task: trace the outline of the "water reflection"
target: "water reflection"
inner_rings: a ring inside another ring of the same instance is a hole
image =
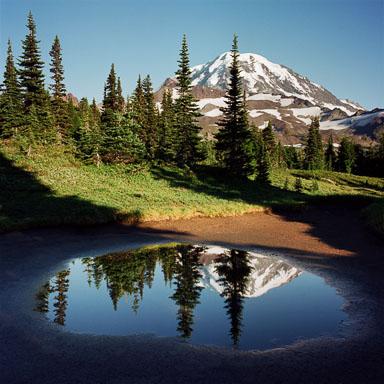
[[[216,271],[220,277],[217,282],[225,288],[221,294],[225,299],[225,307],[231,323],[230,334],[234,345],[237,346],[239,342],[239,337],[241,333],[243,305],[244,299],[247,292],[248,281],[252,268],[249,264],[249,257],[247,252],[238,250],[231,250],[220,255],[217,261]]]
[[[266,349],[278,340],[277,345],[287,344],[301,337],[314,337],[326,332],[335,332],[338,323],[346,316],[340,310],[342,303],[340,298],[316,276],[306,274],[280,260],[263,256],[255,256],[244,251],[179,244],[171,244],[109,254],[101,257],[78,259],[73,261],[69,268],[58,273],[48,282],[43,285],[37,295],[36,310],[45,314],[47,318],[72,331],[105,334],[123,334],[152,332],[160,336],[178,335],[195,343],[204,344],[229,345],[228,334],[233,346],[248,349],[253,348]],[[286,323],[271,327],[280,318],[288,318],[292,312],[297,315]],[[314,316],[314,302],[318,311],[324,307],[324,316]],[[274,289],[285,285],[287,289]],[[309,298],[307,292],[312,292]]]

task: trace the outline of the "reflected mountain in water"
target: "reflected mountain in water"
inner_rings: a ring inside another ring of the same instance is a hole
[[[344,315],[341,310],[342,302],[333,289],[324,285],[321,278],[303,272],[280,260],[239,250],[183,244],[169,244],[113,253],[99,257],[76,259],[42,286],[36,297],[36,309],[48,319],[73,332],[116,335],[151,333],[160,336],[179,336],[196,344],[232,345],[237,348],[247,349],[258,348],[264,349],[276,345],[276,339],[282,345],[292,342],[299,337],[313,337],[328,332],[334,332]],[[276,294],[266,295],[274,287]]]
[[[248,279],[245,297],[250,298],[254,298],[259,297],[265,294],[270,290],[284,285],[301,275],[303,272],[281,260],[275,258],[247,252],[250,266],[252,270]],[[206,249],[202,256],[203,264],[201,271],[202,275],[201,283],[203,287],[217,291],[220,294],[222,294],[224,287],[218,283],[219,276],[217,272],[218,263],[215,261],[223,254],[229,252],[229,250],[221,247],[211,247]]]

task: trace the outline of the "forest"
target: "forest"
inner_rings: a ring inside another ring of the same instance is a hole
[[[91,104],[85,97],[75,106],[72,97],[68,97],[64,79],[64,72],[60,42],[56,35],[50,53],[50,84],[46,90],[43,70],[44,66],[36,34],[36,26],[31,12],[27,20],[28,33],[22,43],[23,52],[16,67],[10,39],[8,43],[8,51],[0,99],[0,138],[17,142],[29,152],[34,144],[43,145],[58,144],[70,148],[84,163],[97,165],[122,163],[129,164],[164,164],[193,169],[198,164],[217,166],[225,169],[234,176],[254,176],[259,182],[268,183],[270,171],[276,169],[288,169],[326,170],[382,177],[384,166],[384,135],[378,145],[368,149],[356,144],[351,139],[343,138],[336,150],[331,136],[327,143],[323,143],[320,133],[318,117],[313,117],[303,150],[275,142],[274,128],[270,123],[263,131],[249,124],[238,59],[237,36],[233,40],[232,53],[231,77],[226,96],[226,107],[221,109],[224,115],[213,141],[202,135],[196,121],[199,115],[196,101],[192,95],[188,48],[185,35],[183,38],[177,72],[177,98],[173,98],[171,90],[165,91],[160,106],[156,106],[150,74],[142,79],[140,74],[133,94],[124,99],[121,81],[115,71],[113,62],[104,84],[104,94],[101,108],[93,98]]]

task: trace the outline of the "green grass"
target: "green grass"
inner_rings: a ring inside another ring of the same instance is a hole
[[[277,171],[272,174],[272,186],[264,186],[250,180],[241,180],[230,178],[219,168],[200,167],[197,172],[193,173],[170,167],[138,168],[121,165],[96,167],[84,165],[71,154],[56,146],[34,147],[28,156],[11,143],[7,145],[4,141],[0,146],[0,207],[0,230],[7,231],[39,226],[66,224],[90,224],[118,220],[129,222],[186,218],[201,216],[223,216],[240,214],[278,207],[296,208],[311,203],[337,197],[343,201],[350,197],[366,199],[368,204],[383,196],[384,185],[381,179],[361,177],[329,172]],[[302,177],[304,189],[303,194],[293,191],[295,177]],[[289,180],[290,190],[283,189],[287,176]],[[318,189],[313,191],[313,179],[317,180]]]

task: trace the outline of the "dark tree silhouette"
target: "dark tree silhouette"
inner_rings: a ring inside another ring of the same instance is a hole
[[[248,279],[252,269],[249,264],[249,257],[247,252],[239,250],[231,250],[219,256],[216,270],[220,277],[218,281],[224,288],[222,295],[225,299],[225,307],[231,323],[230,331],[230,335],[233,341],[234,346],[238,345],[240,336],[242,331],[242,315],[245,296],[247,288]]]

